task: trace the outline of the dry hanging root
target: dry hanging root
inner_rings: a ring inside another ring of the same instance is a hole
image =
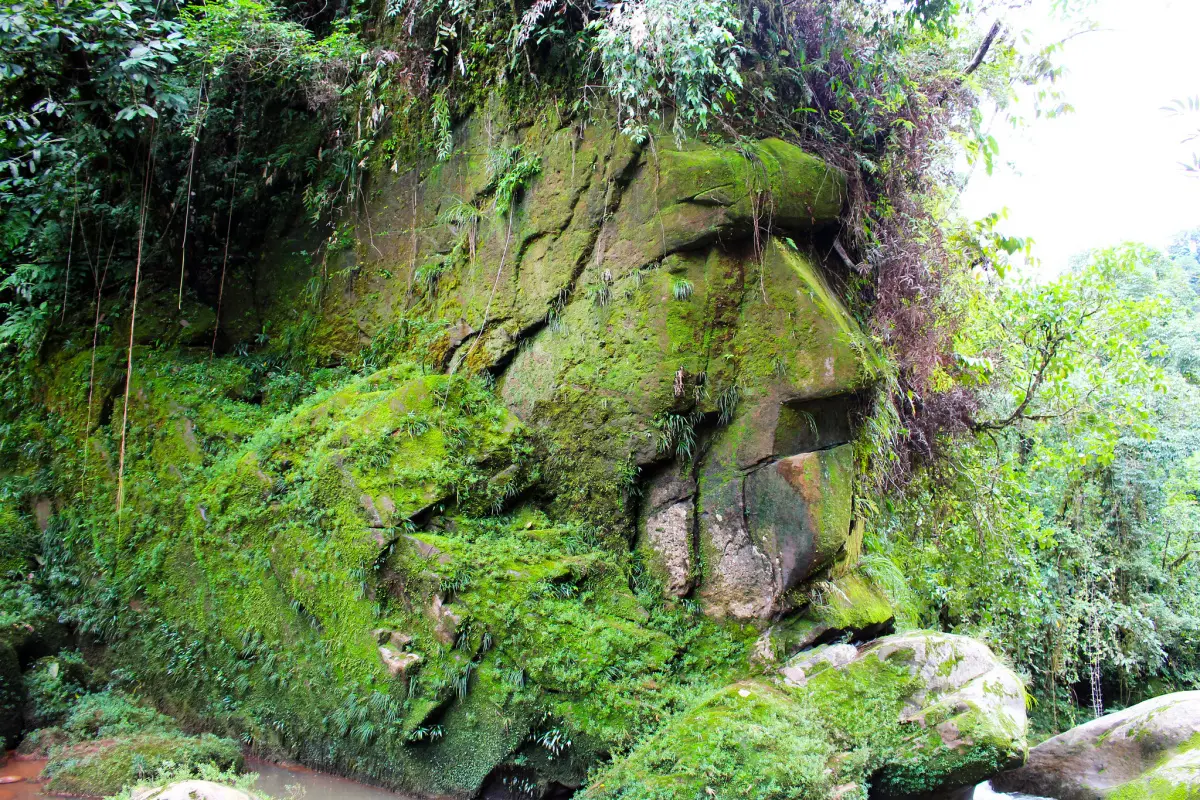
[[[193,129],[187,177],[184,226],[181,249],[181,260],[180,277],[177,307],[182,310],[182,294],[185,272],[187,239],[190,220],[190,207],[195,159],[200,131],[205,76],[202,72],[197,98],[196,114],[193,123]]]
[[[230,199],[230,203],[224,249],[224,254],[218,294],[218,301],[215,320],[213,337],[210,349],[210,362],[215,352],[215,347],[219,328],[225,278],[229,252],[229,247],[234,209],[236,198],[236,186],[240,159],[241,139],[241,133],[239,132],[235,157]]]
[[[100,302],[109,266],[115,246],[115,240],[111,245],[102,273],[97,284],[97,290],[95,304],[95,314],[88,389],[87,412],[83,434],[84,444],[83,467],[81,482],[81,492],[86,490],[86,485],[91,425],[91,415],[93,403],[95,380],[95,367],[100,315]],[[99,258],[99,242],[97,255]],[[95,270],[92,277],[95,278]]]
[[[62,307],[62,314],[60,322],[65,322],[65,317],[67,306],[70,272],[73,250],[73,243],[78,207],[78,166],[74,174],[74,197],[70,231],[68,252],[64,282],[64,287]]]
[[[152,120],[141,202],[142,206],[139,226],[135,273],[135,281],[131,309],[127,364],[122,420],[116,507],[119,539],[124,493],[124,472],[126,449],[127,427],[132,370],[132,363],[138,295],[140,286],[140,271],[142,263],[145,228],[153,162],[153,151],[156,129],[155,124]]]

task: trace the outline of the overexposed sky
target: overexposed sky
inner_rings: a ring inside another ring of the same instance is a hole
[[[1178,163],[1200,149],[1200,140],[1184,146],[1180,140],[1200,127],[1200,114],[1174,119],[1160,109],[1175,100],[1200,95],[1200,0],[1098,0],[1087,12],[1101,29],[1070,40],[1058,58],[1069,70],[1058,85],[1076,112],[1054,119],[1032,120],[1032,107],[1022,108],[1031,124],[1016,131],[999,119],[991,130],[1001,145],[1000,164],[991,177],[977,168],[962,198],[963,212],[971,219],[1008,207],[1009,219],[1000,227],[1003,234],[1035,238],[1035,255],[1043,261],[1038,272],[1053,274],[1064,269],[1071,254],[1132,239],[1162,247],[1177,230],[1200,226],[1200,178],[1188,177]],[[1012,25],[1030,29],[1035,37],[1061,36],[1062,22],[1050,17],[1048,0],[1035,0],[1033,7],[1010,19]]]

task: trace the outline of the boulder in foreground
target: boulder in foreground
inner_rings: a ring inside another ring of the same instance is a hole
[[[846,658],[813,658],[801,687],[794,681],[742,681],[706,696],[625,757],[599,775],[584,796],[593,800],[685,800],[717,794],[749,800],[782,797],[865,799],[869,788],[873,797],[906,797],[973,784],[1023,760],[1026,752],[1025,690],[1016,675],[1000,663],[984,643],[965,637],[920,631],[881,638],[856,650],[845,645]]]
[[[995,789],[1045,795],[1067,800],[1137,800],[1141,798],[1166,798],[1173,800],[1200,798],[1200,690],[1164,695],[1080,725],[1046,741],[1031,750],[1026,765],[993,778]]]

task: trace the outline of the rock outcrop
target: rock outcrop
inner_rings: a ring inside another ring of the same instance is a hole
[[[129,526],[109,525],[118,460],[111,422],[128,360],[123,341],[97,346],[93,397],[91,351],[76,344],[54,355],[45,408],[79,436],[97,543],[115,582],[139,589],[121,607],[162,638],[164,651],[197,666],[195,682],[157,675],[183,705],[263,744],[335,771],[360,771],[399,788],[466,798],[498,778],[577,785],[600,754],[622,748],[673,710],[680,697],[744,675],[755,639],[812,599],[806,585],[841,561],[853,527],[855,424],[875,367],[872,347],[836,293],[824,262],[847,189],[841,172],[782,140],[641,150],[606,125],[504,123],[500,109],[482,108],[457,131],[453,157],[373,174],[363,205],[328,237],[305,223],[269,237],[261,263],[232,265],[219,335],[246,345],[238,358],[188,346],[210,320],[195,310],[147,307],[167,345],[134,352],[124,482]],[[307,367],[275,369],[299,353]],[[505,171],[525,163],[515,189]]]
[[[381,177],[365,222],[350,232],[358,243],[340,251],[314,347],[343,359],[371,339],[393,336],[397,317],[426,319],[429,333],[414,348],[437,369],[493,373],[505,405],[546,443],[550,455],[543,467],[557,509],[640,539],[669,597],[696,593],[711,616],[765,622],[791,609],[788,592],[829,562],[849,534],[854,474],[849,447],[857,392],[871,381],[872,348],[827,281],[813,241],[841,212],[846,189],[844,175],[795,146],[773,138],[744,146],[635,147],[608,126],[536,124],[501,141],[475,118],[463,124],[448,162]],[[291,298],[307,270],[281,251],[266,260],[247,284],[254,294],[231,299],[225,325],[250,335],[264,324],[284,328],[295,313]],[[495,213],[494,182],[478,153],[536,156],[540,169],[509,214]],[[280,250],[297,250],[301,242],[284,240]],[[389,514],[376,506],[373,511],[386,525]]]
[[[1154,797],[1187,799],[1200,796],[1200,691],[1168,694],[1104,716],[1060,734],[1031,749],[1026,765],[991,779],[995,789],[1050,796],[1064,800],[1095,800],[1112,797],[1131,800]]]

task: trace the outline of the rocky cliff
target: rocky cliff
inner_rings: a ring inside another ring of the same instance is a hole
[[[460,125],[448,160],[378,165],[365,202],[327,235],[298,218],[264,236],[261,261],[231,276],[216,335],[229,352],[210,353],[218,311],[150,292],[135,337],[126,454],[120,452],[125,328],[95,349],[69,340],[50,361],[43,428],[75,493],[43,496],[41,521],[93,585],[109,586],[109,602],[87,622],[106,641],[105,662],[191,723],[238,736],[251,747],[417,791],[455,795],[579,786],[590,766],[718,689],[819,642],[878,634],[891,622],[887,600],[855,567],[855,441],[863,392],[873,380],[877,360],[823,266],[847,191],[840,172],[777,138],[739,144],[635,147],[604,122],[510,121],[498,106]],[[969,780],[1023,749],[1024,716],[1002,754],[970,750],[954,780]],[[918,769],[902,786],[915,793],[945,783],[949,772]],[[855,787],[884,762],[869,759],[853,772]],[[310,359],[302,370],[287,367],[298,351]]]

